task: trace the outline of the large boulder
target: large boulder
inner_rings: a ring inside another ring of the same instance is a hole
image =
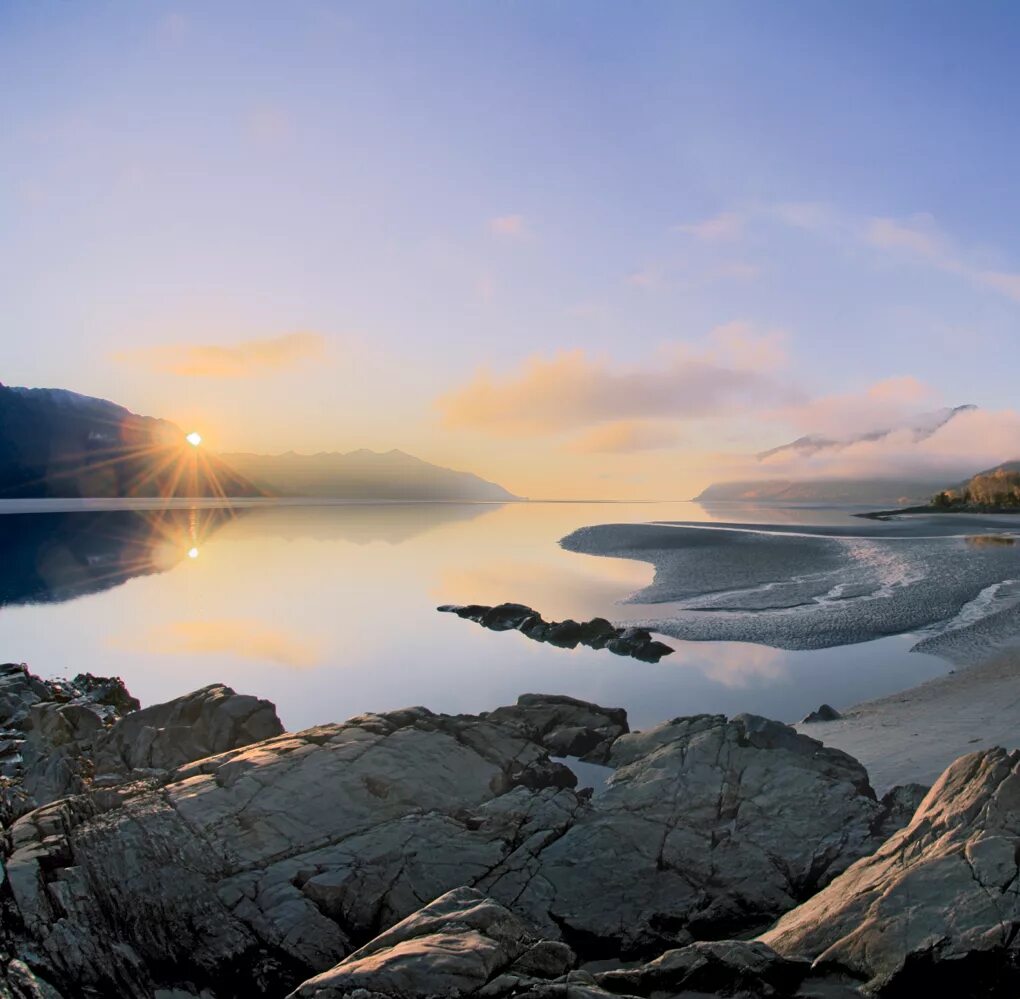
[[[242,695],[221,684],[214,684],[165,703],[150,706],[123,717],[97,740],[95,748],[95,768],[98,776],[123,774],[135,770],[170,770],[192,761],[220,753],[281,734],[283,727],[271,702],[248,695]]]
[[[563,695],[524,694],[519,697],[515,705],[497,708],[485,716],[492,722],[517,731],[546,748],[553,756],[581,756],[592,762],[604,762],[614,740],[629,731],[626,712],[619,708],[607,708]]]
[[[826,888],[784,917],[760,939],[784,956],[814,960],[819,966],[838,969],[866,981],[869,991],[895,995],[1016,996],[1020,991],[1020,753],[995,748],[961,757],[942,774],[906,827],[891,837],[878,851],[856,863]]]

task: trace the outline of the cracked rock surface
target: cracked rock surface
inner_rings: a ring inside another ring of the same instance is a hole
[[[824,890],[784,917],[760,939],[785,956],[814,960],[819,965],[841,969],[867,982],[868,989],[885,993],[972,996],[1020,995],[1020,945],[1016,939],[1020,922],[1020,753],[997,748],[960,757],[941,775],[908,824],[871,856],[859,861]]]
[[[390,928],[455,888],[473,887],[562,954],[572,950],[579,959],[650,958],[694,940],[762,927],[876,847],[890,818],[856,761],[778,723],[753,716],[682,718],[643,733],[627,733],[624,712],[566,698],[525,695],[518,704],[476,716],[437,715],[420,706],[280,735],[170,768],[174,747],[214,745],[218,724],[203,723],[210,700],[230,719],[229,700],[209,687],[173,706],[129,715],[105,735],[98,755],[104,774],[83,793],[45,805],[19,818],[7,832],[0,943],[40,979],[67,995],[228,999],[258,995],[279,996],[346,960]],[[604,793],[576,792],[573,774],[549,756],[566,751],[595,755],[617,769]],[[550,994],[600,995],[604,987],[586,972],[573,970]],[[172,736],[181,718],[194,719],[194,743]],[[235,731],[251,736],[254,722]]]

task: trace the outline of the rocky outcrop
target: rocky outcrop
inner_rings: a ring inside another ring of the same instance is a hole
[[[348,999],[363,989],[367,995],[398,999],[427,999],[434,996],[470,996],[483,992],[487,997],[518,995],[530,986],[563,976],[575,965],[575,954],[563,943],[539,939],[523,921],[501,905],[468,887],[452,890],[384,932],[330,970],[303,983],[288,999]]]
[[[0,820],[6,823],[38,805],[84,789],[94,773],[92,751],[96,738],[111,728],[121,717],[139,708],[139,702],[131,697],[120,679],[80,674],[71,679],[44,680],[31,674],[24,664],[0,664]]]
[[[606,649],[617,654],[653,663],[674,652],[672,648],[652,638],[651,633],[643,628],[617,628],[606,619],[598,617],[580,623],[570,619],[558,622],[546,622],[538,612],[525,605],[513,603],[504,603],[496,606],[478,605],[442,605],[437,608],[438,612],[451,613],[495,631],[517,630],[532,640],[572,649],[580,644],[595,649]]]
[[[23,664],[0,665],[0,817],[6,824],[35,807],[95,786],[123,782],[132,771],[169,770],[191,761],[282,733],[283,729],[272,704],[217,684],[143,711],[118,678],[103,678],[83,673],[73,678],[45,681],[29,673]]]
[[[527,695],[516,704],[477,716],[448,716],[415,707],[271,738],[167,770],[136,769],[24,816],[10,828],[4,888],[11,918],[3,920],[13,955],[31,955],[36,975],[71,993],[152,998],[158,989],[215,997],[283,995],[311,976],[352,960],[372,939],[450,890],[468,885],[510,911],[530,935],[589,958],[652,958],[700,939],[765,925],[874,848],[886,812],[854,760],[777,723],[752,716],[680,718],[647,732],[627,734],[624,712],[566,698]],[[569,750],[602,758],[617,770],[602,793],[576,792],[573,774],[549,756]],[[569,981],[527,988],[596,995],[605,990],[593,977],[575,969]],[[511,950],[499,951],[485,972],[512,966]]]
[[[817,710],[811,712],[801,720],[801,724],[809,724],[821,722],[826,722],[838,720],[843,717],[837,710],[827,703],[823,703]]]
[[[842,970],[867,983],[867,990],[892,995],[1014,996],[1020,989],[1020,753],[995,748],[961,757],[939,778],[906,827],[891,837],[877,852],[859,861],[821,892],[782,918],[761,940],[788,957],[810,959],[820,966]]]
[[[271,702],[248,695],[241,695],[221,684],[213,684],[182,697],[133,712],[120,720],[96,740],[94,752],[97,777],[120,776],[135,770],[170,770],[192,761],[220,753],[281,734],[283,727]]]
[[[805,961],[785,959],[764,944],[754,941],[727,940],[695,943],[680,949],[669,950],[650,962],[630,968],[603,972],[595,980],[612,994],[651,997],[697,994],[707,996],[746,996],[764,999],[775,997],[792,997],[798,993],[804,980],[811,974],[811,965]]]

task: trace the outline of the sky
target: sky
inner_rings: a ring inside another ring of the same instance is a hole
[[[0,382],[68,388],[173,420],[219,451],[398,449],[488,477],[530,498],[683,498],[722,478],[953,473],[1020,456],[1014,373],[1020,368],[1020,204],[1017,188],[1020,7],[1006,2],[847,2],[522,0],[151,2],[95,0],[0,0]],[[788,450],[764,463],[754,455],[809,433],[833,442],[809,456]],[[917,419],[961,403],[977,405],[930,436],[916,433]],[[850,442],[880,428],[881,440]]]

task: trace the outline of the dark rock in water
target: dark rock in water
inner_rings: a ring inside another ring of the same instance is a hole
[[[607,620],[600,617],[596,617],[580,625],[581,632],[580,639],[581,643],[596,649],[605,647],[606,642],[618,634],[618,629]]]
[[[532,640],[546,642],[562,648],[576,648],[579,644],[596,649],[608,649],[616,654],[654,663],[674,651],[671,647],[653,639],[646,629],[630,627],[618,629],[605,619],[597,617],[585,622],[577,622],[571,619],[559,622],[546,622],[539,613],[524,605],[513,603],[505,603],[492,607],[481,605],[442,605],[436,608],[439,612],[452,613],[495,631],[518,630]]]
[[[534,614],[532,609],[524,605],[509,603],[505,603],[491,608],[477,619],[480,624],[492,630],[515,630],[526,620]]]
[[[575,648],[580,642],[582,632],[581,625],[570,618],[561,622],[551,623],[546,631],[544,640],[550,644],[566,648]]]
[[[828,704],[822,704],[817,710],[810,713],[802,720],[801,724],[805,724],[838,720],[843,717],[838,711]]]

